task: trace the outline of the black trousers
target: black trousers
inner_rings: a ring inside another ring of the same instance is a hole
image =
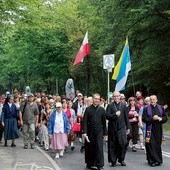
[[[138,122],[132,122],[134,123],[130,123],[130,133],[127,137],[127,138],[129,142],[131,138],[132,139],[132,143],[135,144],[137,144],[138,140],[138,130],[139,132]]]
[[[1,121],[0,124],[0,140],[1,142],[2,138],[4,127],[3,128]]]

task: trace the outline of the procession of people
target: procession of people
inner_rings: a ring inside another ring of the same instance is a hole
[[[47,151],[52,148],[55,153],[55,159],[58,159],[64,155],[69,148],[74,152],[75,147],[73,142],[77,139],[82,145],[80,151],[85,154],[86,169],[96,169],[100,170],[104,169],[104,160],[103,141],[108,142],[108,162],[113,167],[118,166],[117,162],[122,166],[126,166],[126,155],[128,148],[132,148],[132,153],[137,151],[136,143],[140,143],[140,149],[145,150],[146,154],[146,159],[150,167],[159,166],[163,163],[161,146],[163,133],[162,126],[167,121],[167,117],[164,107],[158,104],[158,100],[156,95],[152,95],[148,97],[144,98],[139,90],[136,92],[136,96],[131,96],[127,101],[124,95],[117,91],[113,91],[113,97],[108,105],[99,93],[95,93],[91,96],[83,96],[83,94],[78,91],[76,96],[71,99],[63,95],[47,95],[44,93],[31,93],[23,94],[17,93],[13,95],[9,94],[1,95],[0,104],[1,109],[0,136],[1,143],[2,141],[2,135],[4,139],[4,146],[8,147],[8,141],[11,140],[11,147],[16,147],[17,143],[15,139],[19,138],[19,130],[23,135],[23,149],[35,149],[35,143],[38,142]]]

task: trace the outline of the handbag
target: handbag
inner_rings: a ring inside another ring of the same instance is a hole
[[[74,132],[80,132],[81,128],[81,127],[80,123],[75,122],[73,125],[72,130]]]

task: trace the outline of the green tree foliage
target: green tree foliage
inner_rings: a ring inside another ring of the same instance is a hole
[[[2,84],[8,89],[12,81],[11,88],[15,86],[23,89],[24,86],[29,84],[34,91],[43,90],[53,93],[55,92],[55,85],[56,77],[59,81],[59,91],[64,94],[64,88],[66,80],[70,77],[74,79],[76,87],[81,90],[84,94],[90,94],[94,92],[98,92],[105,97],[107,92],[107,73],[102,67],[102,55],[114,53],[116,63],[117,63],[124,45],[126,36],[128,36],[131,56],[132,70],[128,78],[127,87],[126,92],[133,96],[133,89],[141,91],[140,87],[146,86],[146,94],[156,93],[162,96],[166,96],[165,94],[170,93],[170,79],[169,75],[170,69],[169,44],[170,12],[170,2],[167,0],[158,1],[158,0],[133,1],[125,0],[51,0],[48,1],[44,0],[26,0],[20,0],[16,1],[12,0],[5,0],[1,2],[1,24],[2,40],[0,41],[1,77]],[[73,62],[87,30],[89,33],[89,39],[91,50],[90,56],[85,57],[84,61],[81,65],[73,66]],[[111,90],[114,91],[115,81],[111,81]]]

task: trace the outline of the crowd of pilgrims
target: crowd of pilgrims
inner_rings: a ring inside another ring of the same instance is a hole
[[[85,96],[77,90],[76,93],[76,97],[72,100],[68,98],[64,95],[63,96],[55,95],[47,95],[44,93],[37,93],[29,95],[25,94],[21,94],[17,93],[13,95],[7,94],[2,94],[0,100],[0,112],[1,116],[0,129],[0,142],[2,142],[3,133],[4,131],[4,147],[8,146],[8,140],[11,140],[11,147],[16,147],[15,139],[19,138],[18,130],[22,131],[23,120],[23,116],[21,112],[24,112],[24,104],[31,97],[34,103],[37,108],[37,112],[35,116],[35,141],[38,141],[39,143],[46,151],[50,149],[54,149],[56,153],[55,158],[57,159],[64,156],[65,150],[70,148],[73,152],[75,148],[74,143],[77,137],[82,144],[80,150],[83,154],[84,150],[85,150],[85,161],[87,165],[87,168],[93,168],[94,163],[93,158],[90,158],[91,151],[85,149],[86,144],[87,145],[90,145],[93,137],[87,136],[86,131],[88,124],[88,117],[93,111],[93,114],[103,114],[103,109],[105,114],[102,118],[103,123],[101,137],[108,142],[108,161],[113,165],[111,166],[116,166],[117,159],[122,166],[126,166],[124,159],[127,148],[131,148],[132,152],[137,152],[137,149],[145,150],[145,140],[147,136],[146,131],[146,124],[148,120],[147,118],[142,118],[145,109],[150,103],[150,97],[143,98],[141,91],[137,91],[134,97],[130,97],[127,101],[124,94],[117,93],[120,97],[120,102],[123,106],[113,105],[111,104],[115,102],[114,97],[110,100],[110,107],[107,103],[104,98],[100,98],[100,101],[98,103],[102,109],[97,109],[90,106],[95,105],[94,96],[89,97]],[[122,152],[124,152],[124,156],[120,162],[119,156],[115,156],[116,146],[111,146],[117,143],[113,140],[112,142],[112,132],[111,128],[116,129],[115,127],[112,127],[113,123],[109,123],[115,118],[110,117],[113,108],[116,112],[120,111],[120,107],[125,106],[126,113],[127,119],[126,126],[129,131],[126,134],[126,140],[122,138],[122,141],[127,141],[125,150],[122,149]],[[13,109],[14,111],[16,108],[16,115],[13,116],[14,119],[6,120],[10,117],[4,115],[5,111],[8,112],[7,104],[11,109],[14,103],[15,107]],[[103,158],[98,158],[100,161],[98,169],[102,169],[104,165],[104,161]],[[80,125],[81,129],[80,131],[73,131],[72,129],[75,124]],[[154,166],[153,162],[149,162],[149,155],[147,155],[148,163],[152,166]],[[93,127],[99,130],[100,124],[96,124],[97,128]],[[97,117],[94,117],[92,121],[96,122]],[[28,147],[24,142],[24,148],[27,149]],[[157,164],[162,164],[162,156],[159,163]],[[158,132],[163,133],[157,127]],[[139,144],[140,148],[136,148],[137,144]],[[34,145],[31,145],[31,148],[34,149]],[[166,123],[166,117],[164,121]],[[14,133],[10,132],[14,130]],[[109,144],[109,139],[111,141]],[[22,109],[19,107],[22,106]],[[11,126],[13,126],[11,130]],[[101,144],[99,144],[102,148]],[[105,128],[103,126],[107,127]]]

